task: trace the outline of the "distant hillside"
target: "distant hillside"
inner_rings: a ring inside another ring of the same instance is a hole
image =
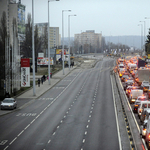
[[[135,47],[136,49],[140,49],[141,47],[141,36],[134,36],[130,35],[132,36],[104,36],[105,38],[105,43],[108,44],[106,43],[111,42],[115,44],[119,44],[118,43],[127,45],[131,47]],[[68,45],[68,39],[66,36],[64,39],[64,44],[67,45]],[[74,41],[74,37],[71,37],[70,40],[72,43]]]
[[[109,42],[111,42],[115,44],[119,44],[118,43],[127,45],[131,47],[136,47],[134,48],[140,49],[141,47],[141,36],[134,36],[130,35],[132,36],[105,36],[105,40],[106,44]]]

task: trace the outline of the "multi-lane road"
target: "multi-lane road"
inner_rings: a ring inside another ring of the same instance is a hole
[[[0,116],[0,149],[15,150],[30,150],[28,149],[37,150],[120,150],[118,133],[112,89],[111,82],[110,74],[110,70],[114,65],[114,60],[105,58],[98,62],[94,67],[89,69],[83,68],[77,68],[46,93],[37,99],[27,107],[18,110],[4,116]]]

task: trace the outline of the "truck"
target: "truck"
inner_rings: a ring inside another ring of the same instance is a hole
[[[138,58],[137,65],[138,68],[143,67],[145,67],[146,63],[146,61],[140,58]]]
[[[137,79],[136,80],[139,85],[141,85],[143,81],[149,81],[150,77],[150,69],[148,68],[142,67],[138,69],[137,74]]]

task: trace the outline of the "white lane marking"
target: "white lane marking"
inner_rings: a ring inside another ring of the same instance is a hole
[[[114,93],[113,89],[113,85],[112,78],[110,75],[112,88],[113,100],[114,104],[115,116],[116,120],[117,128],[118,137],[120,150],[122,150],[121,139],[119,129],[118,117],[117,116],[117,111],[115,106],[116,106]]]
[[[30,124],[24,128],[26,130],[30,125]]]
[[[6,146],[4,150],[5,150],[10,146]]]
[[[50,143],[52,141],[50,140],[47,142]]]
[[[85,127],[88,128],[90,126],[88,125]]]
[[[17,138],[17,137],[13,139],[9,145],[11,145]]]
[[[6,144],[8,140],[2,140],[4,141],[0,141],[0,145],[5,145]]]
[[[68,84],[68,85],[59,95],[59,96],[54,99],[47,107],[47,108],[51,106],[57,99],[58,98],[59,98],[62,93],[71,85],[71,83],[75,82],[73,81],[78,77],[76,76],[72,81],[72,82]],[[46,109],[42,111],[29,125],[26,125],[28,126],[24,128],[27,129],[30,125],[32,123],[43,113]],[[17,136],[14,140],[9,143],[10,146],[17,138]],[[22,131],[18,134],[19,136],[26,130],[24,130]],[[4,149],[6,150],[9,146],[6,146]],[[22,115],[24,116],[27,114],[25,113]],[[63,122],[61,119],[61,124]],[[79,75],[81,72],[78,74]],[[19,113],[19,115],[20,115],[20,114]]]
[[[83,139],[83,143],[85,143],[85,139]]]
[[[87,131],[85,131],[85,135],[87,135]]]
[[[55,135],[57,133],[55,132],[52,134]]]

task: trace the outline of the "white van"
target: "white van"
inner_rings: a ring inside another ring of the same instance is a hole
[[[150,101],[141,101],[141,103],[139,103],[138,112],[138,116],[140,117],[142,112],[144,109],[145,108],[150,108]]]
[[[135,101],[138,97],[143,95],[143,90],[139,89],[132,89],[129,96],[129,101],[130,103],[134,103]]]

